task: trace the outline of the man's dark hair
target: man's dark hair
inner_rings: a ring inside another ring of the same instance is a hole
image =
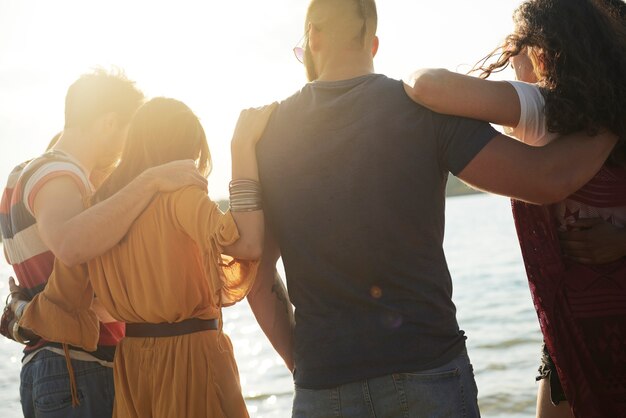
[[[72,128],[83,128],[94,122],[98,117],[112,112],[117,114],[121,123],[125,124],[129,122],[135,112],[145,99],[143,93],[135,87],[135,83],[127,78],[121,70],[108,71],[101,69],[96,69],[91,72],[83,75],[69,87],[65,101],[65,129]]]

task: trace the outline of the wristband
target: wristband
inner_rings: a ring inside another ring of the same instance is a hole
[[[15,320],[13,325],[12,330],[13,339],[17,342],[22,344],[26,344],[26,341],[22,339],[21,335],[19,333],[19,329],[20,329],[18,320]]]

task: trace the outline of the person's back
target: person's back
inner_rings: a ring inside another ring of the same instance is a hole
[[[373,59],[378,49],[376,6],[373,0],[311,0],[305,26],[304,47],[293,50],[305,66],[310,84],[280,105],[257,149],[268,231],[257,282],[268,283],[275,275],[274,264],[282,253],[291,298],[297,311],[294,332],[295,372],[294,417],[363,416],[374,413],[381,416],[479,416],[476,386],[451,298],[451,281],[442,249],[446,179],[449,172],[482,189],[539,203],[555,202],[583,185],[598,170],[616,140],[610,134],[591,145],[586,135],[571,139],[566,150],[560,141],[540,151],[499,135],[487,123],[433,113],[410,102],[401,83],[374,73]],[[289,309],[273,311],[275,330],[266,333],[284,358],[290,356]],[[576,160],[576,171],[569,167]]]
[[[69,347],[53,337],[53,328],[68,326],[61,321],[62,311],[53,311],[44,318],[41,332],[34,334],[20,326],[20,320],[32,305],[29,299],[36,298],[49,286],[48,279],[55,263],[77,266],[106,251],[122,238],[131,224],[157,191],[171,191],[190,184],[206,185],[206,180],[198,174],[193,162],[176,162],[144,172],[121,193],[89,209],[84,204],[93,191],[90,179],[98,173],[105,173],[117,160],[122,147],[128,122],[143,100],[143,94],[121,73],[96,70],[82,76],[69,87],[65,100],[65,123],[63,132],[53,139],[46,154],[15,170],[9,178],[0,209],[0,219],[6,256],[19,280],[19,286],[10,280],[11,300],[0,325],[2,335],[22,343],[30,342],[25,351],[20,379],[20,399],[25,416],[85,416],[102,417],[111,416],[114,396],[112,364],[117,343],[124,335],[124,325],[113,320],[97,303],[93,303],[104,323],[94,316],[89,322],[99,343],[95,344],[86,352],[75,347]]]
[[[222,304],[231,304],[244,297],[251,283],[249,275],[245,275],[250,281],[243,281],[229,290],[241,292],[236,300],[226,299],[221,293],[230,285],[224,278],[225,271],[219,272],[213,256],[219,258],[215,251],[236,238],[237,228],[230,215],[224,215],[201,188],[193,187],[158,196],[130,228],[126,237],[108,252],[88,262],[90,279],[103,304],[113,316],[127,323],[173,323],[192,318],[207,319],[219,318]],[[249,266],[245,263],[232,261],[232,270],[245,271]],[[225,258],[222,265],[227,266],[231,259]]]
[[[266,204],[266,213],[283,255],[291,300],[296,307],[296,384],[308,388],[330,387],[363,378],[410,370],[427,370],[449,362],[463,350],[465,339],[456,322],[454,305],[451,300],[452,286],[443,251],[445,185],[449,171],[458,172],[495,133],[487,124],[435,114],[413,103],[405,94],[401,82],[379,75],[367,75],[351,80],[311,83],[279,106],[259,146],[260,173]]]
[[[248,417],[241,392],[235,359],[230,341],[221,328],[221,304],[231,304],[243,298],[254,281],[256,262],[237,262],[224,259],[222,272],[218,273],[219,250],[238,238],[237,226],[230,215],[224,215],[201,188],[192,187],[157,197],[132,226],[124,240],[105,254],[88,262],[89,278],[104,307],[116,318],[127,323],[128,335],[133,331],[131,324],[162,324],[191,323],[198,320],[215,323],[215,328],[207,332],[195,332],[167,338],[146,338],[133,334],[120,342],[115,364],[116,372],[115,380],[117,395],[114,416],[130,416],[134,410],[146,412],[146,403],[151,405],[154,416],[217,416]],[[151,363],[149,369],[142,366],[148,357]],[[238,298],[228,299],[224,294],[236,294]],[[200,374],[190,373],[188,369],[198,369]],[[151,390],[142,389],[150,384]],[[161,392],[172,393],[166,397]]]
[[[113,416],[211,416],[248,417],[229,338],[222,331],[221,308],[241,300],[253,286],[261,250],[263,217],[257,197],[251,205],[252,190],[259,190],[254,150],[246,141],[257,141],[274,107],[242,112],[233,141],[234,154],[231,211],[224,215],[202,187],[189,187],[157,195],[132,224],[117,245],[83,265],[72,267],[57,262],[46,288],[31,301],[20,321],[20,326],[39,334],[45,332],[57,341],[91,350],[95,347],[98,332],[93,307],[94,293],[110,315],[126,324],[126,337],[119,343],[114,360],[114,378],[117,395]],[[186,105],[174,99],[155,98],[143,105],[133,117],[120,163],[90,200],[94,207],[116,194],[145,170],[172,160],[195,158],[198,170],[206,175],[210,170],[210,154],[204,131],[197,117]]]

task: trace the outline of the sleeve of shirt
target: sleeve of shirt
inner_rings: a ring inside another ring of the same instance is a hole
[[[90,193],[90,185],[88,184],[83,172],[76,165],[66,162],[62,162],[54,161],[43,165],[34,172],[24,187],[23,202],[30,214],[34,216],[33,209],[34,202],[39,192],[49,181],[61,177],[68,177],[75,183],[84,199]]]
[[[221,306],[227,306],[239,301],[245,297],[254,283],[259,261],[239,260],[223,254],[224,247],[234,244],[240,237],[236,224],[230,212],[222,213],[217,204],[210,200],[205,190],[195,187],[188,187],[172,194],[173,210],[178,224],[196,243],[200,248],[208,277],[210,287],[214,294],[214,300]]]
[[[545,100],[539,88],[534,84],[516,81],[508,81],[515,89],[519,98],[521,114],[519,122],[516,127],[505,127],[505,133],[529,145],[536,145],[546,136],[545,104]]]
[[[444,115],[432,112],[435,134],[438,144],[439,161],[442,168],[457,176],[466,166],[484,147],[488,143],[499,133],[488,123],[471,119],[454,116]]]
[[[63,343],[82,348],[88,351],[96,351],[99,336],[100,322],[95,312],[91,309],[94,292],[88,277],[87,267],[83,265],[68,267],[56,259],[54,269],[43,291],[37,294],[27,306],[19,323],[21,327],[28,329],[46,340],[59,343]]]

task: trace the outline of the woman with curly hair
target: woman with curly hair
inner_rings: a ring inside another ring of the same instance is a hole
[[[626,77],[626,27],[624,20],[626,5],[621,0],[528,0],[514,12],[515,31],[506,38],[505,44],[480,62],[481,79],[430,68],[416,72],[406,84],[407,93],[417,102],[435,111],[479,119],[502,125],[508,133],[528,144],[542,146],[565,134],[583,130],[592,134],[608,129],[619,136],[620,140],[603,168],[587,185],[563,201],[549,206],[537,206],[513,200],[513,211],[530,286],[545,342],[539,381],[537,417],[625,417],[626,412]],[[485,80],[492,74],[506,68],[511,63],[519,81],[503,82]]]

